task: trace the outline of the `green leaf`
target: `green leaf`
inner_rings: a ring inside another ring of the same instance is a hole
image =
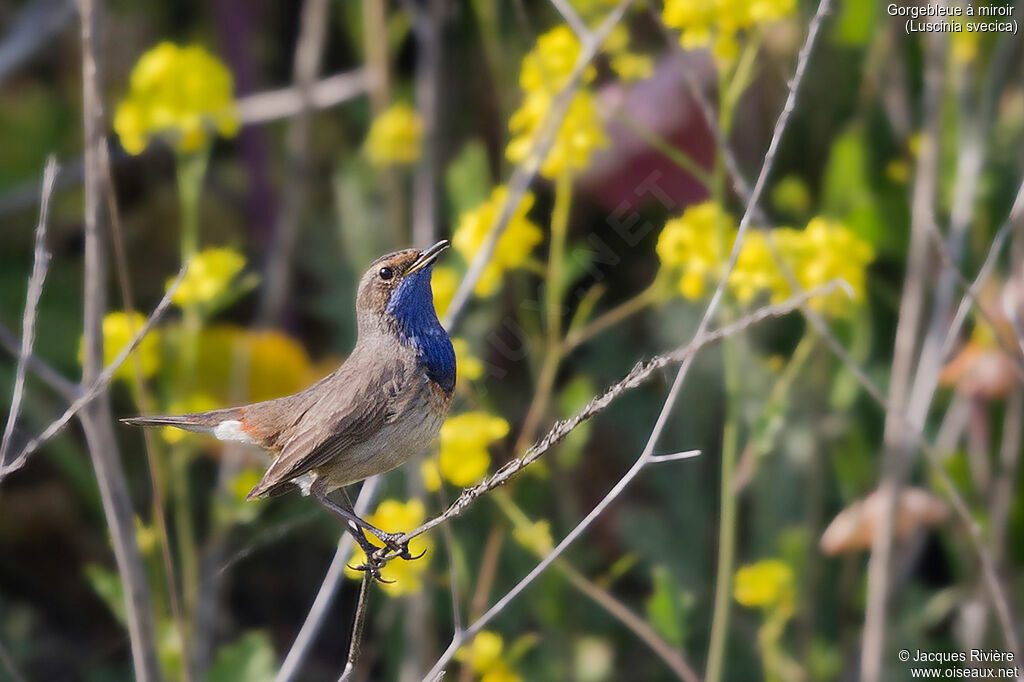
[[[680,647],[684,645],[688,634],[686,623],[694,601],[692,594],[682,590],[677,586],[668,568],[663,565],[657,565],[652,572],[654,591],[645,604],[648,620],[658,633],[673,646]]]
[[[458,216],[475,208],[491,194],[491,176],[485,147],[481,142],[474,140],[467,143],[446,170],[446,185],[450,204],[454,215]]]
[[[269,682],[274,679],[277,668],[272,644],[267,634],[261,631],[251,631],[232,643],[220,648],[213,664],[204,678],[204,682]]]
[[[854,47],[865,45],[871,37],[875,35],[875,26],[877,22],[877,11],[878,3],[864,0],[862,1],[841,3],[839,15],[836,21],[833,36],[835,41],[841,45]]]
[[[97,564],[93,564],[85,567],[86,578],[99,597],[103,600],[114,615],[121,624],[126,624],[123,587],[119,575]]]

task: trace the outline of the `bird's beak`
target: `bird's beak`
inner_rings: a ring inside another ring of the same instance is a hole
[[[404,275],[410,275],[421,269],[429,266],[438,258],[440,254],[450,246],[449,240],[441,240],[429,248],[423,251],[417,259],[406,271]]]

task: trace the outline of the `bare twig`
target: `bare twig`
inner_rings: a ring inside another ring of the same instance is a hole
[[[273,237],[273,241],[265,269],[266,273],[259,314],[261,325],[272,325],[279,320],[290,289],[291,264],[297,238],[309,163],[308,143],[312,116],[312,90],[319,70],[326,39],[328,20],[328,0],[305,0],[302,6],[300,31],[295,49],[293,79],[302,106],[289,121],[285,142],[288,171],[283,200]]]
[[[412,14],[417,47],[415,95],[417,112],[423,125],[423,138],[422,151],[415,170],[413,185],[413,244],[424,249],[437,240],[437,201],[439,192],[438,179],[439,150],[438,123],[442,115],[439,109],[444,99],[438,96],[441,91],[443,41],[442,36],[446,10],[446,0],[427,0],[423,2],[408,2],[407,6]]]
[[[104,143],[103,111],[96,34],[103,15],[103,0],[77,0],[81,19],[85,179],[84,213],[85,249],[84,277],[83,384],[93,387],[78,401],[83,409],[81,419],[98,484],[123,591],[126,620],[136,680],[150,682],[160,679],[157,652],[153,605],[142,560],[136,540],[133,509],[113,430],[109,400],[95,388],[108,382],[110,377],[103,369],[103,346],[102,323],[106,307],[104,246],[101,232],[103,175],[101,164],[101,147]]]
[[[891,407],[902,411],[907,405],[912,388],[914,356],[918,341],[929,266],[927,236],[934,219],[934,204],[937,180],[944,52],[940,45],[940,39],[930,38],[926,43],[925,92],[925,135],[919,155],[912,201],[911,235],[908,250],[907,272],[898,315],[888,399]],[[886,609],[888,599],[895,502],[908,467],[909,455],[903,422],[893,413],[887,413],[884,434],[883,474],[879,489],[882,496],[882,521],[874,536],[868,568],[868,592],[861,655],[861,682],[876,682],[881,679],[882,654],[885,641]]]
[[[355,613],[349,647],[349,651],[345,668],[338,682],[346,682],[352,678],[360,653],[360,645],[368,602],[369,585],[373,579],[369,571],[365,571],[363,575]]]
[[[35,326],[40,298],[51,255],[46,248],[46,230],[49,201],[58,169],[55,157],[51,155],[48,159],[44,169],[39,218],[36,230],[33,267],[27,288],[25,309],[23,317],[21,346],[18,355],[13,393],[9,415],[0,444],[0,468],[4,464],[20,409],[24,388],[28,360],[31,355],[35,337]]]
[[[579,39],[582,44],[592,40],[592,34],[589,28],[572,6],[568,0],[550,0],[551,3],[560,14]]]
[[[584,72],[598,53],[602,43],[634,0],[621,0],[592,34],[590,40],[581,42],[581,49],[570,75],[562,89],[554,98],[541,124],[536,131],[531,151],[523,161],[517,165],[509,179],[507,195],[497,218],[473,258],[444,316],[443,325],[450,330],[459,317],[470,297],[476,283],[490,259],[497,243],[515,212],[553,144],[573,98],[581,85]]]
[[[689,459],[698,456],[702,454],[700,450],[691,450],[672,454],[658,455],[653,455],[648,458],[651,463],[665,463]]]
[[[331,562],[312,605],[301,628],[283,662],[275,678],[275,682],[288,682],[295,678],[328,612],[334,597],[344,577],[344,570],[351,554],[353,543],[352,535],[343,531],[334,557]],[[371,477],[364,482],[354,505],[354,511],[361,517],[366,515],[379,485],[379,477]]]
[[[320,110],[333,107],[365,94],[371,85],[372,78],[363,68],[337,74],[320,79],[306,89],[297,84],[290,87],[251,94],[238,98],[237,105],[240,120],[246,124],[259,124],[295,116],[305,109]]]
[[[569,582],[577,589],[616,618],[654,652],[674,672],[677,677],[685,682],[700,682],[700,678],[678,650],[671,646],[654,630],[648,622],[639,616],[607,590],[595,583],[579,572],[563,559],[556,562]]]
[[[459,637],[455,637],[448,648],[424,679],[430,679],[437,675],[451,659],[461,643],[474,634],[496,615],[529,584],[546,569],[627,486],[630,482],[647,464],[680,390],[693,357],[692,353],[681,359],[681,365],[644,450],[631,468],[602,500],[562,541],[559,545],[510,591]],[[745,233],[771,170],[780,141],[796,102],[796,96],[805,71],[822,22],[828,11],[829,0],[822,0],[809,26],[807,36],[799,54],[794,76],[790,82],[788,96],[776,124],[758,176],[739,226],[729,261],[695,333],[693,344],[704,342],[708,337],[706,330],[722,298],[727,278],[735,265]],[[491,478],[499,478],[508,465]],[[509,465],[515,465],[520,460],[513,460]],[[548,441],[546,436],[541,445]]]
[[[689,344],[645,362],[638,363],[624,378],[608,387],[601,395],[594,398],[574,417],[556,422],[545,436],[528,449],[522,456],[512,459],[491,475],[472,487],[466,488],[445,512],[399,537],[399,544],[404,543],[460,515],[473,501],[495,488],[505,484],[523,469],[535,461],[560,442],[574,429],[603,411],[615,400],[625,393],[643,384],[662,368],[679,363],[688,364],[698,351],[723,339],[743,331],[768,319],[783,316],[798,309],[802,303],[817,296],[824,296],[846,287],[844,280],[835,280],[825,285],[803,292],[779,304],[766,306],[723,327],[697,335]],[[379,556],[390,559],[398,555],[379,552]],[[652,458],[654,454],[648,454],[645,459]]]
[[[99,375],[90,383],[88,388],[72,402],[62,415],[51,423],[41,434],[30,441],[11,462],[0,468],[0,481],[13,472],[23,467],[28,457],[63,429],[73,417],[103,395],[114,374],[121,366],[161,318],[171,303],[171,299],[187,269],[187,264],[180,271],[160,302],[143,325],[124,348],[118,354],[110,364],[103,368]]]
[[[174,621],[182,642],[182,660],[187,661],[191,660],[186,633],[187,629],[179,595],[174,563],[164,509],[164,478],[156,448],[155,435],[151,429],[143,429],[143,436],[149,472],[152,516],[159,535],[168,599]],[[109,213],[116,268],[124,309],[133,322],[136,310],[128,271],[128,261],[125,249],[109,156],[109,146],[105,144],[100,147],[103,181]],[[133,377],[139,406],[144,414],[151,413],[150,397],[144,377],[141,355],[135,354],[133,358]],[[192,678],[190,665],[183,667],[183,682],[191,682]],[[134,334],[135,330],[133,326],[129,331]]]

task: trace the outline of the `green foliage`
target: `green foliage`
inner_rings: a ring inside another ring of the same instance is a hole
[[[269,682],[274,679],[277,669],[273,647],[267,634],[261,631],[250,631],[235,641],[220,648],[212,665],[204,678],[204,682]]]
[[[647,600],[645,606],[648,620],[658,633],[668,642],[676,647],[684,647],[690,635],[689,617],[694,605],[694,596],[688,591],[682,590],[676,583],[669,569],[663,565],[655,565],[652,570],[653,592]]]

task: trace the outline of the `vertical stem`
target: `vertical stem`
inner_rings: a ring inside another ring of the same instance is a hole
[[[546,341],[544,358],[537,382],[537,387],[515,447],[514,453],[522,452],[532,440],[538,425],[547,409],[562,355],[562,299],[564,254],[572,196],[573,176],[568,172],[563,172],[556,181],[555,205],[553,209],[545,294]]]
[[[416,67],[415,95],[417,112],[423,124],[422,153],[415,170],[413,186],[413,242],[416,247],[426,248],[437,240],[437,231],[439,183],[438,178],[439,151],[438,122],[443,119],[440,107],[444,100],[437,95],[441,92],[443,33],[443,22],[446,10],[444,0],[428,0],[422,3],[410,3],[414,8],[414,28],[419,52]]]
[[[737,492],[733,483],[735,473],[738,445],[740,408],[739,403],[739,379],[738,354],[735,340],[727,337],[723,342],[723,350],[727,398],[726,417],[722,443],[719,544],[713,617],[708,660],[705,678],[706,682],[717,682],[721,679],[728,628],[730,599],[735,550]]]
[[[135,534],[133,509],[113,430],[108,394],[103,392],[82,411],[81,417],[101,496],[124,594],[125,613],[136,680],[144,682],[159,680],[152,600]],[[102,323],[105,310],[105,256],[101,231],[102,203],[102,176],[100,147],[103,143],[103,112],[95,33],[103,8],[103,0],[78,0],[82,31],[85,193],[84,200],[85,247],[83,349],[83,385],[90,385],[101,374],[104,362]]]
[[[171,454],[171,469],[174,505],[175,530],[181,564],[182,592],[186,626],[183,633],[183,651],[194,652],[195,621],[200,590],[200,570],[196,536],[193,522],[189,475],[191,453],[186,446],[180,445]],[[184,265],[189,265],[198,252],[199,238],[199,205],[202,185],[208,158],[208,150],[204,149],[196,153],[179,155],[177,162],[178,186],[181,217],[181,260]],[[183,311],[183,329],[179,358],[181,374],[176,389],[183,396],[191,395],[194,389],[196,366],[198,355],[198,337],[202,323],[200,311],[195,305],[186,305]],[[194,664],[194,660],[184,660],[183,665],[190,669]]]

